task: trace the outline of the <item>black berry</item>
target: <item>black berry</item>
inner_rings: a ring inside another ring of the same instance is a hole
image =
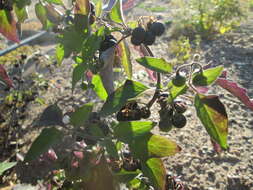
[[[205,77],[202,72],[201,72],[197,74],[193,77],[192,84],[196,86],[207,86],[208,84],[206,75]]]
[[[166,132],[170,131],[171,130],[173,126],[170,118],[165,118],[167,119],[163,118],[165,119],[161,119],[158,126],[161,131]]]
[[[187,106],[185,102],[181,101],[174,101],[173,106],[174,104],[175,111],[180,114],[184,113],[187,109]]]
[[[110,48],[117,44],[117,40],[111,35],[106,35],[105,38],[105,40],[101,43],[99,51],[101,52],[105,51]]]
[[[155,35],[151,32],[147,31],[145,35],[144,42],[142,42],[146,45],[152,45],[155,41]]]
[[[179,71],[174,78],[172,80],[173,85],[180,87],[181,86],[185,85],[186,81],[186,77],[185,77],[181,75],[180,75]]]
[[[177,113],[173,115],[172,119],[172,123],[174,127],[179,128],[183,128],[186,124],[187,122],[186,117],[182,114],[177,114]]]
[[[156,36],[160,36],[164,33],[165,29],[165,28],[164,24],[163,24],[159,22],[153,22],[151,26],[150,27],[150,31]]]
[[[141,109],[141,115],[143,119],[146,119],[150,117],[151,113],[149,109],[150,108],[144,107],[142,108]]]
[[[137,41],[141,43],[144,41],[145,36],[146,32],[144,28],[140,27],[135,28],[132,32],[132,37],[134,40],[132,41]]]
[[[141,44],[143,41],[140,40],[135,38],[131,37],[131,43],[136,46],[142,45]]]

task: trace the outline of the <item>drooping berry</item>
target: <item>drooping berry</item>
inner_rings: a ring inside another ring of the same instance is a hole
[[[173,115],[172,119],[172,123],[174,127],[178,128],[182,128],[186,125],[187,121],[185,116],[183,114],[179,114],[177,113]]]
[[[142,42],[146,45],[151,45],[155,42],[155,38],[156,38],[154,34],[151,32],[147,31],[145,35],[144,42]]]
[[[142,118],[141,111],[136,101],[132,101],[134,102],[128,102],[125,106],[124,105],[121,109],[117,114],[116,116],[118,121],[131,121],[140,120]]]
[[[182,75],[178,72],[177,71],[176,75],[172,80],[173,85],[180,87],[181,86],[185,85],[186,81],[186,77]]]
[[[207,86],[208,84],[207,78],[208,77],[204,76],[203,72],[199,72],[201,73],[198,73],[194,75],[193,74],[192,84],[195,86]]]
[[[142,45],[141,44],[143,41],[140,40],[135,38],[131,37],[131,43],[136,46]]]
[[[164,24],[163,24],[159,22],[153,22],[150,27],[150,31],[156,36],[160,36],[164,33],[165,29],[165,28]]]
[[[142,43],[144,40],[146,32],[144,28],[142,27],[135,27],[137,28],[133,29],[132,34],[132,39],[134,39],[130,41],[132,41]]]

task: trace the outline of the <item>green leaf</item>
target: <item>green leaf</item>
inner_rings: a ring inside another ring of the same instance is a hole
[[[118,48],[119,46],[119,56],[121,60],[122,64],[129,80],[130,79],[132,78],[132,66],[130,56],[130,51],[128,46],[125,40],[124,40],[119,44]]]
[[[129,143],[136,138],[144,135],[150,132],[150,131],[156,124],[155,122],[147,121],[134,121],[130,122],[120,122],[114,129],[114,136],[119,140],[125,143]]]
[[[57,65],[61,66],[59,65],[61,65],[64,58],[64,48],[62,44],[58,44],[56,47],[56,54],[55,52],[56,55]]]
[[[28,152],[25,157],[25,160],[23,161],[27,162],[35,159],[39,156],[45,152],[52,146],[60,141],[62,141],[61,140],[63,136],[62,132],[57,129],[53,127],[51,128],[47,128],[43,129],[39,136],[37,137],[31,146]]]
[[[102,12],[102,1],[98,1],[96,4],[96,16],[99,17],[101,16]]]
[[[137,62],[143,66],[147,68],[156,72],[163,73],[168,73],[172,72],[172,64],[167,62],[162,58],[157,58],[145,56],[146,57],[143,57],[136,59]]]
[[[116,159],[119,159],[118,152],[116,145],[112,140],[113,139],[107,138],[103,141],[103,142],[105,146],[106,150],[110,157],[112,157]]]
[[[174,85],[172,81],[171,80],[168,84],[168,86],[167,86],[169,90],[170,96],[168,98],[169,102],[171,102],[178,97],[178,96],[186,93],[188,89],[188,86],[185,84],[181,86],[178,86]]]
[[[23,22],[28,18],[28,16],[27,9],[25,7],[21,8],[20,8],[14,4],[14,7],[15,13],[18,19],[18,22],[22,23]]]
[[[93,58],[96,52],[100,47],[101,42],[102,42],[104,37],[104,33],[105,27],[100,27],[94,34],[90,35],[84,43],[82,47],[82,56],[84,60],[88,60]]]
[[[63,0],[45,0],[46,2],[55,4],[60,5],[64,5],[62,1]]]
[[[163,157],[175,155],[177,153],[181,151],[181,147],[180,147],[173,141],[168,139],[168,138],[162,136],[151,134],[153,133],[149,133],[144,136],[137,138],[130,144],[130,148],[135,156],[135,157],[139,158],[143,160],[153,157]]]
[[[35,6],[35,12],[37,17],[40,21],[43,26],[44,29],[48,28],[47,27],[47,11],[45,7],[39,2],[40,3],[36,3]]]
[[[138,171],[128,171],[122,170],[119,172],[114,174],[114,175],[117,180],[118,181],[122,183],[127,183],[134,179],[140,172]]]
[[[88,68],[87,64],[83,63],[78,65],[74,68],[72,76],[72,92],[73,92],[76,85],[78,81],[80,81],[84,75],[84,73]]]
[[[116,112],[120,110],[128,100],[129,99],[133,98],[139,95],[149,88],[147,87],[141,83],[134,81],[130,80],[126,80],[125,84],[114,91],[113,93],[109,95],[106,101],[101,110],[101,113],[99,113],[103,116],[106,116]]]
[[[143,174],[147,177],[148,177],[152,184],[155,188],[157,190],[165,190],[166,180],[166,171],[163,164],[162,160],[158,158],[151,158],[144,162],[142,164],[142,168]]]
[[[7,39],[15,42],[19,42],[18,35],[17,36],[16,21],[14,19],[13,14],[11,12],[3,10],[0,10],[0,33],[7,38]]]
[[[7,170],[13,167],[18,163],[16,162],[0,162],[0,176]]]
[[[193,75],[192,84],[196,86],[207,86],[211,84],[221,75],[223,70],[223,66],[217,66],[219,67],[210,68],[205,70],[201,73],[202,72],[196,73]]]
[[[109,16],[112,21],[119,23],[124,23],[124,18],[122,8],[122,2],[121,0],[117,0],[116,4],[115,4],[110,13]]]
[[[100,99],[105,100],[106,100],[106,99],[108,96],[106,91],[103,85],[103,83],[100,76],[98,75],[93,75],[92,78],[92,84],[94,85],[93,89],[96,93]]]
[[[228,118],[225,107],[220,101],[218,96],[214,95],[205,96],[198,93],[195,97],[195,106],[197,113],[197,115],[202,123],[206,129],[211,138],[220,145],[223,149],[227,149],[228,147],[227,143],[228,127]]]
[[[92,111],[93,107],[93,103],[88,103],[79,108],[73,113],[71,114],[70,119],[70,123],[77,127],[78,126],[80,126],[84,124],[87,119],[88,119],[90,114]]]
[[[57,104],[52,104],[54,105],[49,105],[43,112],[40,117],[38,124],[40,126],[45,126],[60,125],[60,126],[64,125],[62,121],[63,117],[62,111],[58,106]]]

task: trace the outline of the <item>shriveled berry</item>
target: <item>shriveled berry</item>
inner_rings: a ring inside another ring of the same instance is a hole
[[[173,115],[172,119],[172,123],[174,127],[179,128],[183,128],[186,124],[187,122],[186,117],[182,114],[177,114],[177,113]]]
[[[187,106],[185,102],[181,101],[174,101],[174,107],[177,113],[182,114],[183,113],[187,110]]]
[[[151,113],[148,107],[145,107],[141,108],[141,115],[143,119],[146,119],[150,117]]]
[[[165,28],[164,24],[163,24],[159,22],[153,22],[151,26],[150,27],[150,31],[156,36],[160,36],[164,33],[165,29]]]
[[[132,37],[135,41],[139,40],[137,41],[143,42],[145,37],[146,32],[144,28],[142,27],[135,27],[137,28],[133,29],[132,33]]]
[[[145,35],[144,42],[142,42],[146,45],[152,45],[155,41],[155,35],[151,32],[147,31]]]

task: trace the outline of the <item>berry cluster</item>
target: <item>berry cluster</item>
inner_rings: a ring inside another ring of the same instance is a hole
[[[0,0],[0,10],[12,11],[13,9],[13,4],[12,0]]]
[[[131,38],[131,42],[132,44],[137,46],[142,44],[142,43],[146,45],[151,45],[155,42],[156,36],[160,36],[164,33],[165,29],[165,25],[159,22],[149,22],[147,25],[147,29],[146,31],[143,27],[139,26],[134,29],[133,29]]]
[[[167,131],[171,130],[173,126],[177,128],[182,128],[186,125],[187,121],[185,116],[183,114],[187,109],[187,105],[181,100],[175,100],[171,103],[169,103],[167,102],[168,94],[161,94],[161,95],[158,100],[158,102],[160,105],[161,109],[159,112],[160,118],[159,127],[161,131]]]
[[[130,101],[132,102],[128,102],[125,106],[124,105],[121,109],[117,114],[117,120],[120,121],[132,121],[136,120],[145,119],[149,118],[151,113],[148,107],[145,106],[143,107],[141,109],[136,101]]]
[[[121,171],[122,168],[127,171],[136,171],[138,169],[142,170],[141,169],[141,163],[139,159],[137,159],[133,158],[133,157],[129,151],[124,151],[122,154],[122,160],[117,160],[113,158],[110,158],[109,164],[112,171],[116,172],[116,173]]]

